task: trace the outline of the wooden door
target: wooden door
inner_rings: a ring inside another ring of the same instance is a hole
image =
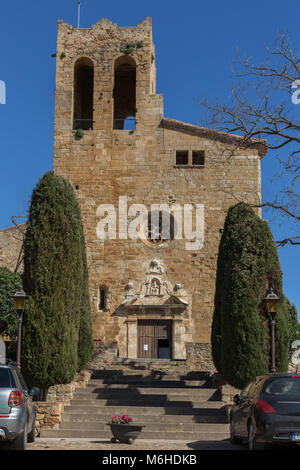
[[[138,358],[158,358],[160,357],[167,358],[172,358],[172,321],[154,320],[140,320],[138,323]]]

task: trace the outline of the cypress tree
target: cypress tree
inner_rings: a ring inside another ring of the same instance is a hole
[[[288,314],[288,318],[289,340],[289,357],[291,357],[294,351],[292,347],[293,342],[299,340],[300,340],[300,326],[298,322],[298,316],[296,307],[290,302],[288,298],[285,298],[286,302],[287,310]]]
[[[22,279],[20,274],[12,272],[7,268],[0,268],[0,336],[8,336],[12,341],[16,339],[18,330],[17,323],[17,319],[14,307],[13,297],[16,292],[21,289],[22,283]]]
[[[217,270],[214,314],[212,328],[212,351],[214,363],[217,369],[230,384],[238,388],[243,388],[256,375],[268,372],[270,367],[270,342],[269,321],[264,300],[270,285],[281,299],[278,310],[276,326],[276,366],[278,371],[287,370],[288,360],[289,336],[288,332],[286,303],[282,291],[282,276],[276,247],[270,230],[267,223],[259,218],[254,212],[251,207],[244,203],[239,203],[229,209],[225,222],[220,244],[218,257]]]
[[[83,228],[82,229],[82,248],[83,270],[82,290],[80,310],[80,323],[79,328],[78,351],[78,371],[82,370],[90,359],[92,355],[93,351],[92,330],[90,308],[89,292],[88,273],[86,254],[84,239]]]
[[[72,187],[66,180],[52,172],[48,172],[41,179],[33,192],[24,244],[24,288],[31,298],[28,303],[24,317],[23,330],[22,369],[29,383],[34,384],[45,390],[52,385],[66,383],[72,381],[79,365],[78,353],[79,331],[82,313],[82,298],[86,296],[87,280],[87,270],[85,265],[86,259],[83,253],[85,249],[83,231],[78,204]],[[85,314],[90,315],[86,304]]]

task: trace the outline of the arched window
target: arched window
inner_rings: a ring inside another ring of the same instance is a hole
[[[99,291],[99,310],[106,310],[107,308],[107,288],[104,286],[100,286]]]
[[[114,90],[113,94],[114,102],[114,129],[124,129],[135,130],[136,105],[136,65],[134,60],[131,57],[123,56],[115,61],[114,84]]]
[[[73,129],[76,130],[81,129],[86,130],[93,129],[93,103],[94,81],[94,66],[92,61],[87,58],[81,58],[76,61],[74,68],[74,118]]]

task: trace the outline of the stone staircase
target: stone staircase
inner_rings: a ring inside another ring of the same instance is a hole
[[[69,406],[65,408],[63,419],[58,430],[41,430],[41,437],[64,438],[81,438],[110,440],[112,436],[108,423],[114,415],[121,416],[126,413],[132,418],[134,423],[145,425],[139,439],[206,441],[224,440],[229,438],[229,429],[223,404],[219,399],[219,393],[217,389],[210,386],[209,373],[188,370],[180,365],[162,361],[146,365],[139,361],[110,367],[109,369],[94,371],[86,388],[77,390]]]

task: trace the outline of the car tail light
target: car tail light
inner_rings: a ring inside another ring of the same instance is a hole
[[[21,392],[17,391],[12,391],[10,394],[8,402],[8,406],[13,407],[18,406],[23,403],[23,396]]]
[[[270,413],[274,414],[278,413],[276,411],[270,404],[263,400],[259,399],[256,403],[256,408],[262,413]]]

